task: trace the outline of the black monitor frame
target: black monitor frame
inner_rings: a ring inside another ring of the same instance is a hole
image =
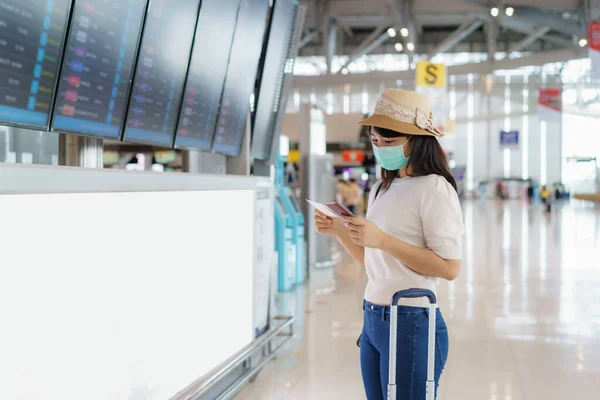
[[[270,20],[274,5],[272,0],[267,0],[267,9],[264,18],[264,27],[261,33],[262,37],[261,52],[257,57],[256,64],[256,70],[250,72],[254,74],[254,83],[251,88],[246,101],[248,101],[247,112],[242,123],[245,127],[246,131],[248,129],[252,130],[252,119],[247,117],[250,110],[250,103],[249,105],[250,95],[255,92],[256,80],[260,73],[260,64],[262,56],[262,49],[264,45],[265,37],[268,35],[270,27]],[[219,135],[218,131],[219,125],[218,120],[215,129],[215,134],[213,135],[212,148],[212,152],[230,157],[239,157],[241,153],[243,145],[245,139],[243,137],[235,151],[215,150],[215,143]],[[232,60],[232,55],[235,49],[235,41],[238,31],[239,21],[239,17],[242,10],[242,0],[240,3],[240,8],[238,12],[238,21],[231,47],[229,61],[227,68],[227,72],[221,98],[221,102],[222,104],[228,87],[227,85],[230,71],[229,66]],[[221,104],[218,118],[220,118],[223,110],[223,105]]]
[[[0,125],[23,129],[40,130],[48,132],[50,131],[51,123],[53,116],[58,88],[60,79],[65,52],[67,47],[65,43],[71,28],[71,23],[75,0],[68,0],[68,7],[63,36],[61,42],[61,46],[59,53],[58,66],[54,82],[53,92],[50,101],[47,121],[45,125],[33,125],[0,119]]]
[[[119,137],[96,135],[63,129],[55,129],[53,126],[56,102],[56,97],[59,95],[58,90],[63,71],[66,67],[64,63],[71,39],[70,33],[72,26],[72,20],[75,8],[73,5],[78,0],[71,0],[72,6],[70,13],[68,30],[66,33],[66,40],[64,44],[63,53],[61,59],[61,66],[56,84],[53,103],[50,116],[49,131],[58,133],[89,137],[100,139],[122,140],[131,93],[133,86],[133,78],[137,64],[141,42],[141,38],[145,27],[149,6],[149,0],[144,0],[145,2],[144,12],[140,26],[136,43],[136,47],[134,59],[132,66],[132,74],[130,77],[130,85],[129,85],[125,100],[123,118],[119,130]]]
[[[198,12],[193,38],[188,65],[182,93],[182,98],[177,116],[177,122],[175,127],[175,131],[173,135],[172,148],[182,150],[197,150],[207,152],[212,152],[213,143],[216,132],[216,128],[221,108],[221,103],[227,77],[226,71],[221,82],[221,89],[218,94],[218,101],[215,121],[211,129],[211,135],[208,145],[208,149],[201,149],[186,145],[177,144],[177,133],[179,129],[181,121],[181,111],[184,106],[185,95],[188,85],[189,76],[196,45],[196,37],[204,0],[201,0]],[[227,70],[234,40],[236,27],[234,27],[228,52],[228,57],[225,64],[225,68]],[[235,19],[235,25],[237,25],[238,14],[240,9],[241,1],[239,0],[238,1],[237,9]]]
[[[194,27],[192,35],[192,40],[188,57],[187,66],[184,77],[181,95],[179,99],[179,106],[177,109],[177,119],[169,146],[150,141],[138,140],[129,141],[126,143],[147,145],[162,148],[173,148],[177,131],[177,127],[182,104],[185,93],[185,88],[189,72],[191,59],[200,12],[202,5],[202,0],[198,0]],[[124,114],[123,123],[119,140],[121,141],[125,141],[125,129],[128,119],[130,110],[131,96],[136,82],[136,78],[144,31],[146,27],[146,23],[150,9],[150,2],[153,0],[148,0],[148,3],[140,36],[135,62],[133,66],[133,71],[131,80],[130,91],[128,94],[128,100],[126,105],[126,109]]]
[[[277,8],[282,2],[287,1],[295,9],[292,18],[289,22],[291,26],[288,37],[284,39],[287,43],[285,56],[278,68],[278,74],[282,74],[279,82],[275,82],[274,86],[279,93],[283,90],[286,77],[285,68],[293,38],[296,20],[297,11],[299,6],[297,0],[275,0],[270,17],[268,30],[264,42],[260,67],[255,89],[257,95],[255,109],[252,115],[252,130],[250,148],[251,157],[260,160],[270,160],[272,151],[272,145],[274,140],[277,135],[276,130],[276,124],[277,114],[286,110],[281,111],[283,93],[280,93],[277,113],[271,110],[270,115],[270,123],[267,128],[272,127],[272,130],[265,133],[265,144],[269,144],[266,154],[256,155],[257,151],[255,151],[256,123],[259,113],[263,108],[261,98],[272,96],[272,93],[263,93],[263,83],[265,68],[269,60],[268,56],[273,33],[273,24],[278,10]],[[275,78],[279,80],[279,75]]]

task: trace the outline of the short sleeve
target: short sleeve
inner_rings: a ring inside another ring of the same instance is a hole
[[[369,196],[367,205],[368,205],[369,208],[373,203],[375,200],[377,193],[380,189],[383,182],[381,181],[379,181],[374,184],[369,192]]]
[[[444,177],[436,175],[430,175],[427,180],[425,189],[422,193],[420,198],[419,213],[421,218],[426,246],[444,259],[462,259],[462,250],[464,230],[464,226],[462,212],[457,193]]]

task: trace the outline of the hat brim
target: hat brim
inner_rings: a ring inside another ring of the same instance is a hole
[[[359,125],[373,126],[375,127],[394,130],[394,131],[405,134],[418,135],[437,136],[426,130],[420,128],[414,124],[397,121],[383,115],[375,114],[365,119],[356,123]]]

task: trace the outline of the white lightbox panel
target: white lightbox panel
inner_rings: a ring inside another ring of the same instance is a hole
[[[107,400],[168,399],[252,341],[252,283],[254,194],[252,190],[209,191],[10,195],[0,195],[0,357],[0,399],[89,400]]]

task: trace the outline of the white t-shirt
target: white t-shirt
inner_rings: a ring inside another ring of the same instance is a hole
[[[377,224],[380,229],[411,245],[430,249],[444,259],[462,259],[462,240],[464,228],[460,203],[456,192],[443,176],[436,175],[397,178],[386,192],[380,191],[376,199],[375,196],[381,183],[375,184],[371,191],[368,206],[367,219]],[[435,291],[439,278],[422,275],[405,266],[400,260],[378,249],[365,248],[365,263],[368,279],[365,295],[366,300],[376,304],[390,305],[393,294],[400,290],[412,288],[423,288]],[[428,306],[428,299],[402,299],[399,304],[422,307]]]

